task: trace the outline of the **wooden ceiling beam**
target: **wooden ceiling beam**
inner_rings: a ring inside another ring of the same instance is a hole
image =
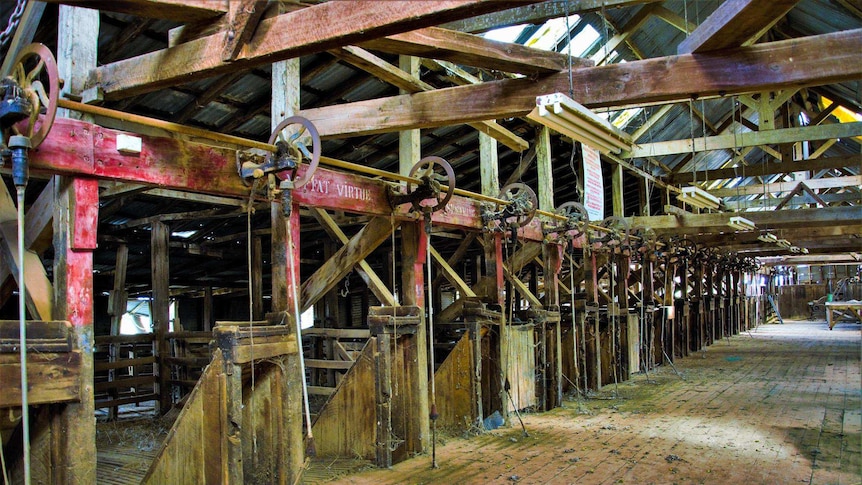
[[[760,0],[727,0],[716,8],[714,12],[684,40],[679,44],[677,52],[681,54],[699,53],[735,47],[752,43],[760,37],[791,10],[800,0],[775,0],[767,2]]]
[[[779,163],[762,163],[750,166],[712,170],[705,172],[698,172],[698,178],[702,180],[706,179],[711,180],[727,179],[744,176],[748,177],[769,175],[802,171],[815,171],[849,167],[854,167],[862,171],[862,154],[839,157],[834,157],[793,161],[787,161]],[[692,183],[694,179],[694,172],[676,173],[669,179],[673,183]]]
[[[396,54],[443,60],[470,66],[531,75],[554,73],[568,68],[568,57],[564,54],[527,47],[519,44],[495,41],[478,36],[440,28],[432,27],[374,39],[360,43],[360,47]],[[572,57],[573,67],[582,67],[595,65],[591,60]]]
[[[551,0],[540,3],[518,7],[502,11],[448,23],[441,27],[463,32],[478,33],[502,27],[524,24],[539,24],[551,19],[577,14],[631,6],[639,4],[658,2],[663,0]]]
[[[862,185],[862,175],[833,177],[817,179],[811,179],[802,181],[780,182],[765,184],[746,185],[741,187],[711,190],[710,193],[717,197],[730,197],[740,195],[758,195],[766,193],[781,192],[790,192],[797,188],[799,184],[804,182],[810,189],[818,190],[832,188],[855,187]],[[862,216],[862,210],[860,210],[860,216]]]
[[[228,0],[43,0],[47,3],[54,3],[120,13],[148,18],[167,19],[182,22],[192,22],[212,20],[224,15],[228,10]]]
[[[775,232],[776,236],[793,241],[804,237],[812,239],[825,238],[847,237],[857,235],[862,235],[862,223],[845,226],[808,227],[798,228],[785,228]],[[735,244],[754,243],[760,235],[767,231],[759,228],[755,231],[734,232],[696,236],[690,237],[701,247],[720,247],[724,245]]]
[[[776,207],[783,199],[770,197],[771,198],[761,198],[754,200],[730,201],[724,200],[724,208],[733,211],[743,211],[755,208],[771,208]],[[858,193],[846,192],[837,194],[823,194],[818,196],[829,205],[838,205],[842,203],[854,203],[859,204],[862,198]],[[812,203],[811,199],[805,198],[793,198],[786,206],[790,208],[800,208]]]
[[[350,2],[327,2],[272,17],[261,21],[252,37],[234,61],[225,61],[222,56],[225,32],[221,31],[171,47],[98,67],[90,72],[88,87],[100,87],[108,100],[149,92],[162,88],[241,69],[247,69],[257,66],[385,36],[426,27],[447,21],[499,10],[523,2],[479,0],[441,0],[433,2],[420,2],[405,0],[382,2],[367,0],[355,0]]]
[[[434,87],[409,73],[361,48],[353,46],[349,46],[329,52],[335,56],[361,69],[398,88],[411,93],[427,91],[434,91]],[[494,121],[482,121],[468,124],[473,128],[488,135],[513,150],[520,152],[526,150],[529,146],[528,142]]]
[[[838,123],[824,125],[806,126],[768,130],[753,132],[733,133],[692,139],[674,140],[639,145],[631,151],[622,153],[621,158],[639,158],[738,148],[816,140],[862,136],[862,122]]]
[[[719,54],[694,54],[656,58],[592,68],[581,68],[572,70],[573,99],[590,108],[619,107],[684,101],[692,98],[713,97],[793,87],[820,85],[862,78],[862,66],[856,53],[862,51],[862,29],[848,31],[724,50]],[[534,108],[536,96],[556,92],[569,92],[569,72],[561,72],[536,79],[526,78],[504,80],[370,100],[331,107],[303,110],[299,113],[314,122],[323,137],[345,137],[410,129],[436,127],[482,120],[525,116]]]
[[[762,211],[739,213],[756,224],[758,228],[777,230],[788,228],[803,228],[848,225],[859,225],[860,207],[830,207],[824,208],[791,210],[783,211]],[[726,232],[733,231],[728,225],[729,218],[738,213],[710,213],[700,214],[645,216],[629,217],[625,218],[631,227],[649,227],[655,230],[657,234],[700,234]]]

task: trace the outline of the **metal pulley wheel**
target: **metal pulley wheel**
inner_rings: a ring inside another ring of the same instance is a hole
[[[406,186],[406,193],[414,209],[423,213],[436,212],[445,208],[454,193],[455,187],[455,175],[452,166],[443,158],[436,156],[430,156],[422,159],[413,166],[409,173],[410,177],[422,180],[422,184],[417,184],[409,181]],[[409,196],[427,192],[430,197],[423,199]],[[441,190],[443,185],[447,187],[445,191]],[[425,190],[420,189],[425,186]]]
[[[609,230],[608,234],[612,240],[617,240],[623,244],[628,244],[630,233],[630,224],[624,219],[617,216],[609,216],[601,221],[600,226]]]
[[[56,61],[52,53],[43,43],[33,43],[21,50],[9,76],[14,84],[20,89],[31,105],[29,117],[20,121],[12,126],[12,132],[7,135],[19,135],[29,138],[31,148],[35,148],[43,142],[51,128],[56,116],[60,86],[60,80]]]
[[[506,201],[508,204],[503,208],[501,221],[507,228],[520,228],[526,226],[535,216],[538,206],[538,201],[536,193],[527,185],[523,183],[517,182],[503,187],[498,198]]]
[[[556,211],[560,215],[566,217],[568,221],[566,226],[571,226],[573,222],[577,227],[570,227],[570,229],[577,229],[579,233],[582,233],[584,229],[589,223],[589,216],[587,210],[582,204],[575,202],[566,202],[559,206]]]
[[[311,180],[318,166],[321,153],[321,141],[319,133],[311,121],[303,117],[293,115],[278,123],[268,142],[278,147],[277,155],[284,150],[297,161],[297,169],[303,158],[308,159],[308,167],[304,173],[292,180],[294,189],[302,187]],[[307,132],[311,138],[312,148],[310,153],[301,141],[301,137]],[[301,130],[291,134],[286,133],[285,128],[295,124],[301,125]]]
[[[276,145],[277,150],[271,157],[266,168],[275,172],[291,171],[295,174],[303,160],[307,160],[308,167],[302,174],[291,179],[294,189],[302,187],[311,180],[318,166],[321,154],[321,140],[318,131],[311,121],[301,116],[293,116],[285,119],[278,124],[268,140],[270,144]],[[302,141],[302,137],[307,134],[311,138],[311,152]],[[298,125],[302,128],[292,133],[286,130],[293,125]]]

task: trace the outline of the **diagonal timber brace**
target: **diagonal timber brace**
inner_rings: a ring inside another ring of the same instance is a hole
[[[395,228],[400,225],[400,221],[396,221],[394,226],[389,219],[381,217],[375,217],[340,249],[310,277],[302,285],[300,293],[300,299],[302,311],[309,309],[329,291],[357,265],[386,240]]]

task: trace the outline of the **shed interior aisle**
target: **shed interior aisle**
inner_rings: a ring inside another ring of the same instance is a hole
[[[479,437],[449,437],[438,450],[441,469],[430,470],[427,457],[396,464],[391,470],[370,470],[337,477],[343,470],[328,470],[326,460],[314,461],[308,483],[373,484],[424,483],[477,483],[500,484],[523,483],[769,483],[858,484],[862,462],[862,334],[858,325],[840,324],[831,332],[824,321],[788,321],[783,325],[766,325],[715,343],[702,353],[693,354],[674,363],[681,376],[667,365],[596,394],[593,399],[565,399],[562,407],[546,413],[523,415],[529,436],[525,438],[519,427],[496,430]]]
[[[435,482],[680,481],[779,482],[853,482],[847,470],[859,465],[858,435],[859,339],[862,308],[862,11],[857,0],[0,0],[0,438],[1,484],[291,484],[331,479]]]

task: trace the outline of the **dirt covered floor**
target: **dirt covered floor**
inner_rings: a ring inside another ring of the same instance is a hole
[[[331,481],[348,484],[458,484],[477,483],[520,484],[707,483],[758,484],[859,484],[862,440],[862,376],[860,372],[860,325],[842,324],[830,332],[824,322],[788,322],[783,325],[770,325],[718,342],[707,349],[675,363],[679,376],[669,365],[615,386],[607,386],[593,399],[565,401],[564,406],[548,413],[524,415],[528,436],[524,436],[515,417],[512,426],[472,437],[446,437],[437,446],[438,469],[430,470],[431,456],[420,456],[385,470],[369,469]],[[325,476],[326,461],[318,458],[313,465],[307,483]]]

